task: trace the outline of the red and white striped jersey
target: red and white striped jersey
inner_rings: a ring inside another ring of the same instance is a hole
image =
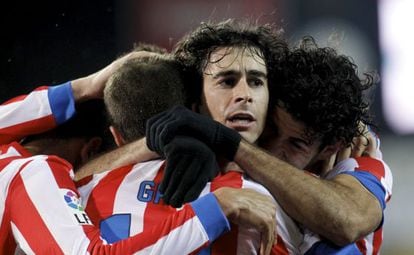
[[[74,100],[70,82],[58,86],[50,87],[40,87],[29,94],[16,97],[0,105],[0,144],[6,144],[14,141],[18,141],[28,135],[41,133],[51,129],[64,122],[73,116],[75,112]]]
[[[326,178],[329,179],[339,174],[348,174],[353,176],[378,199],[383,210],[384,210],[392,195],[393,176],[391,171],[387,164],[380,159],[376,159],[368,157],[359,157],[358,159],[350,158],[338,163]],[[369,234],[363,239],[357,242],[357,245],[363,255],[374,255],[379,254],[383,236],[382,221],[379,227],[374,232]]]
[[[28,135],[43,132],[50,129],[72,117],[75,112],[73,95],[69,81],[68,83],[59,86],[49,87],[40,87],[28,95],[15,98],[7,102],[0,106],[0,144],[16,141]],[[369,190],[378,198],[383,208],[391,197],[392,183],[392,175],[390,170],[386,164],[380,160],[365,158],[349,159],[337,165],[334,170],[330,172],[326,178],[331,178],[337,174],[343,173],[353,175]],[[362,240],[358,242],[358,246],[364,254],[377,254],[382,241],[382,226]],[[123,216],[113,216],[112,221],[108,219],[106,222],[115,222]],[[378,147],[377,154],[380,159],[381,153],[379,149],[379,138],[377,141]],[[159,194],[156,192],[157,200],[159,200]],[[107,227],[105,223],[100,228]]]
[[[147,228],[139,234],[112,244],[108,244],[102,239],[98,228],[93,225],[82,207],[78,192],[72,179],[73,173],[71,165],[58,157],[42,155],[32,156],[16,142],[9,145],[0,146],[0,254],[13,254],[17,246],[27,254],[170,254],[189,253],[206,245],[224,232],[229,230],[229,224],[218,205],[214,195],[208,196],[193,203],[185,205],[182,210],[176,212],[168,217],[157,218],[157,223]],[[205,212],[207,207],[209,211],[209,216]],[[191,238],[187,237],[191,230]]]
[[[158,186],[162,178],[164,169],[164,161],[156,160],[123,167],[96,175],[80,184],[79,191],[84,199],[86,210],[94,223],[100,226],[102,235],[109,241],[115,241],[139,233],[156,224],[162,219],[180,210],[164,204],[158,191]],[[260,248],[260,234],[254,230],[236,226],[232,226],[231,232],[224,235],[207,248],[201,251],[200,254],[255,254]],[[278,243],[273,250],[273,254],[298,254],[298,247],[303,240],[303,236],[294,222],[278,207],[277,212],[277,225]],[[263,186],[245,178],[238,172],[229,172],[217,177],[205,187],[200,196],[200,198],[221,187],[248,188],[272,196]],[[187,238],[192,238],[193,233],[189,230]]]

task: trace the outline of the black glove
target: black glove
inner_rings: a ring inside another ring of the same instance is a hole
[[[176,106],[169,110],[161,113],[149,119],[146,126],[146,138],[148,148],[162,155],[164,146],[170,142],[176,135],[181,135],[193,137],[207,144],[212,150],[228,159],[232,162],[237,151],[241,138],[240,134],[236,131],[229,128],[217,122],[206,116],[201,115],[191,111],[184,107],[180,106]]]
[[[212,180],[218,173],[219,169],[214,152],[202,142],[191,137],[177,136],[168,144],[164,148],[164,154],[166,157],[166,166],[163,179],[159,189],[163,196],[164,202],[178,208],[184,203],[190,202],[196,199],[206,185],[207,182]]]

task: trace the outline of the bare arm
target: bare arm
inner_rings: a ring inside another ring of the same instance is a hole
[[[314,177],[278,159],[258,148],[242,140],[235,157],[235,161],[253,178],[267,187],[283,208],[290,216],[310,229],[339,245],[344,245],[355,241],[373,231],[380,223],[382,216],[382,210],[378,200],[353,177],[346,175],[339,175],[331,180],[325,180]]]
[[[88,76],[77,79],[71,82],[73,94],[75,102],[79,102],[95,98],[103,98],[103,92],[107,81],[112,74],[124,63],[128,60],[133,58],[144,57],[153,53],[142,51],[129,53],[117,59],[102,69]]]
[[[125,145],[114,150],[104,154],[90,161],[77,170],[75,174],[75,181],[79,180],[90,175],[100,173],[107,170],[112,169],[126,165],[132,164],[157,158],[160,156],[154,152],[150,151],[147,147],[145,138],[143,138]]]

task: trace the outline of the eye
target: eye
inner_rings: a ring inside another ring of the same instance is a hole
[[[291,141],[290,139],[290,144],[297,150],[306,151],[307,147],[305,142],[299,139],[292,139]]]
[[[262,86],[264,85],[264,81],[258,78],[253,78],[255,79],[250,79],[249,82],[250,86],[257,87]]]
[[[222,79],[218,81],[219,85],[227,87],[231,87],[235,86],[236,82],[236,79],[233,77],[227,77]]]

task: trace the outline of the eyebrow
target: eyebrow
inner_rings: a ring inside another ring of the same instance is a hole
[[[220,77],[227,76],[236,75],[240,75],[240,71],[232,70],[224,70],[226,71],[221,71],[214,74],[212,75],[213,79],[216,79]],[[247,70],[247,75],[250,76],[254,76],[264,78],[268,79],[267,78],[267,74],[261,71],[257,70],[249,70],[248,72]]]
[[[250,70],[246,73],[249,75],[263,78],[267,78],[267,74],[261,71],[257,70]]]

